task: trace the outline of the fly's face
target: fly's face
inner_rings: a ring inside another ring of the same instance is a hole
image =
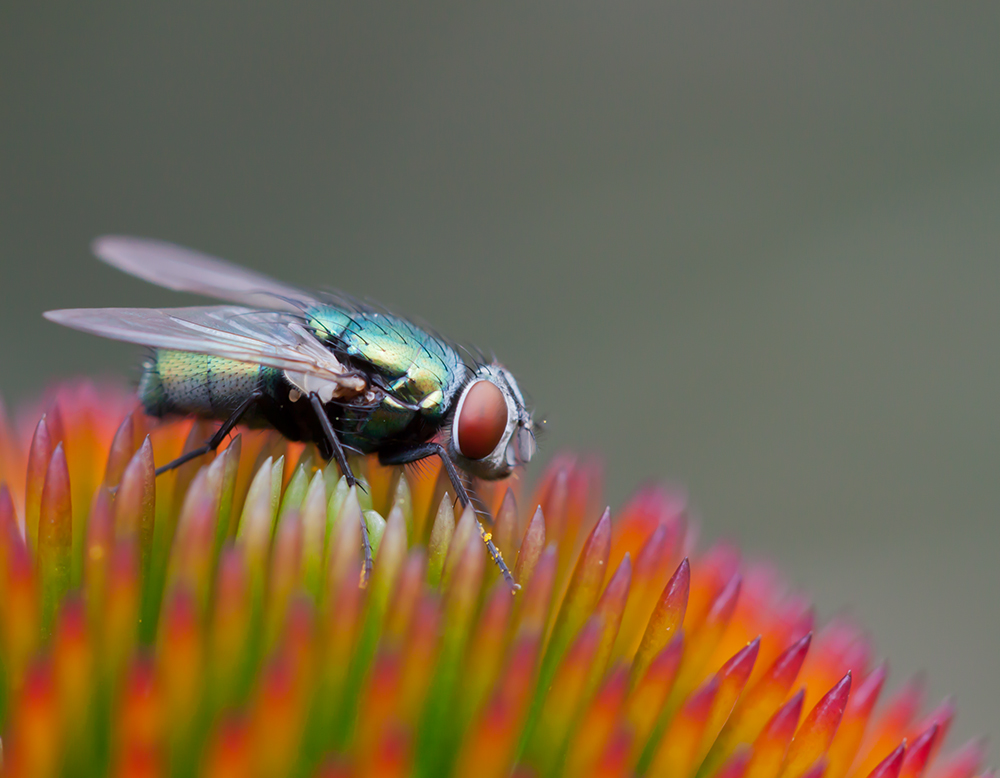
[[[449,450],[454,460],[461,468],[478,477],[488,480],[500,479],[509,475],[515,466],[529,462],[535,451],[534,425],[516,381],[506,369],[496,363],[480,366],[460,392],[451,421]]]

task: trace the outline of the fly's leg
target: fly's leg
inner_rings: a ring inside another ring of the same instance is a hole
[[[477,514],[477,524],[481,537],[485,543],[490,557],[513,592],[520,588],[506,564],[499,550],[493,542],[491,533],[485,528],[479,518],[480,511],[476,509],[470,496],[470,491],[463,481],[457,468],[445,448],[437,443],[429,442],[380,458],[382,463],[388,465],[407,464],[431,456],[438,456],[441,460],[459,500],[464,508],[472,504]]]
[[[158,476],[217,449],[240,420],[247,412],[262,396],[260,392],[253,392],[244,400],[222,424],[212,437],[203,445],[184,454],[167,464],[155,469],[155,475]]]
[[[309,395],[310,403],[316,415],[333,455],[344,476],[349,487],[357,484],[356,479],[349,465],[342,445],[334,430],[326,413],[321,400],[317,394],[313,393]],[[361,519],[361,529],[364,558],[364,568],[361,583],[362,587],[366,586],[371,574],[373,566],[373,558],[368,529],[363,513]]]

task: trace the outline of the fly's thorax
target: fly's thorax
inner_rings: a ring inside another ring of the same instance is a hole
[[[442,418],[468,373],[457,351],[446,342],[404,319],[383,312],[366,310],[349,311],[333,306],[318,306],[307,311],[307,327],[336,352],[378,374],[387,390],[389,404],[395,403],[402,408],[416,409],[428,421]]]
[[[155,416],[174,414],[190,414],[207,417],[224,418],[259,387],[265,374],[279,372],[255,364],[188,352],[158,349],[144,363],[138,391],[139,398],[148,413]]]
[[[403,320],[378,312],[361,310],[351,311],[333,306],[319,306],[306,311],[306,325],[316,336],[334,349],[350,357],[364,360],[387,374],[398,375],[404,373],[419,345],[420,339],[413,336],[413,326]]]
[[[494,480],[508,476],[516,466],[529,462],[535,452],[534,424],[517,384],[510,372],[496,363],[480,366],[459,392],[450,419],[449,452],[459,466],[473,475],[488,480]]]
[[[334,306],[325,305],[308,308],[305,312],[305,325],[319,339],[331,347],[338,348],[343,342],[343,335],[352,325],[352,316],[348,311]]]

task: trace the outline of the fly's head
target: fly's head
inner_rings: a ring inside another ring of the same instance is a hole
[[[460,390],[451,419],[449,452],[457,465],[467,472],[485,480],[495,480],[508,476],[515,466],[529,462],[535,451],[534,422],[513,376],[501,365],[494,363],[480,366]]]

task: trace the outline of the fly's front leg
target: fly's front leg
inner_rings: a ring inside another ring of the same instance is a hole
[[[459,500],[463,507],[472,505],[477,515],[477,524],[481,537],[485,543],[491,558],[498,568],[504,579],[511,588],[512,593],[521,587],[516,583],[499,550],[493,542],[491,534],[479,519],[482,512],[491,522],[492,518],[477,508],[470,497],[470,490],[465,484],[457,468],[445,448],[438,443],[428,442],[403,451],[396,452],[380,458],[382,464],[391,465],[408,464],[430,456],[438,456],[441,460]]]
[[[357,481],[349,465],[342,445],[331,424],[322,402],[317,394],[313,393],[309,395],[310,403],[323,431],[325,438],[329,444],[333,455],[344,476],[349,487],[355,486]],[[361,529],[364,558],[364,566],[361,583],[362,587],[366,586],[371,574],[373,566],[373,557],[368,529],[363,513],[361,519]]]

